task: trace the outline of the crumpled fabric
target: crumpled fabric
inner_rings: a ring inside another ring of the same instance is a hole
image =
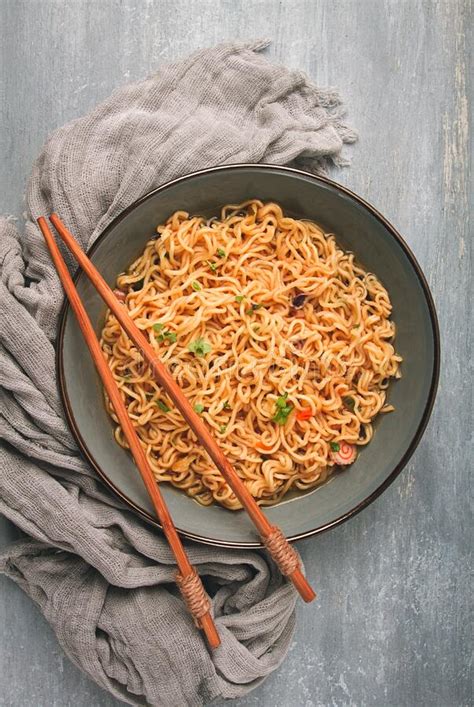
[[[186,542],[188,554],[206,583],[222,645],[211,654],[187,612],[173,582],[176,567],[165,539],[106,490],[79,452],[64,417],[56,383],[54,338],[64,293],[34,219],[56,211],[87,250],[106,225],[130,203],[166,181],[198,169],[221,164],[251,162],[291,164],[320,173],[329,162],[340,164],[343,145],[355,141],[355,133],[344,123],[341,103],[335,91],[317,89],[303,73],[273,64],[259,53],[266,42],[219,45],[162,68],[148,79],[120,88],[89,114],[62,127],[51,136],[34,165],[27,192],[27,221],[21,233],[13,220],[0,219],[0,460],[0,511],[26,534],[0,554],[0,570],[18,583],[40,608],[70,659],[108,692],[127,703],[171,706],[201,705],[219,697],[234,698],[248,693],[280,665],[288,649],[294,628],[296,594],[264,552],[211,548]],[[74,267],[70,256],[63,251],[70,268]]]

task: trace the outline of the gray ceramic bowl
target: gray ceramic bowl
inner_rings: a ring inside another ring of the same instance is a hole
[[[396,349],[403,357],[402,378],[391,386],[389,399],[397,411],[377,419],[374,439],[362,451],[349,471],[335,475],[326,483],[313,491],[266,509],[269,519],[280,526],[288,538],[293,540],[323,531],[345,520],[369,504],[392,482],[410,458],[427,424],[436,392],[439,364],[439,338],[435,310],[426,281],[412,253],[393,227],[367,203],[346,189],[326,179],[288,168],[258,165],[238,165],[209,169],[180,178],[153,191],[131,206],[109,225],[91,249],[89,256],[111,286],[118,275],[139,255],[159,224],[178,208],[209,217],[217,214],[223,204],[241,202],[250,198],[276,201],[293,216],[311,219],[335,233],[341,246],[354,252],[360,263],[377,275],[388,290],[393,304],[393,318],[397,326]],[[81,449],[107,485],[129,505],[152,523],[158,523],[143,484],[129,454],[115,443],[110,420],[104,409],[101,385],[71,310],[66,306],[62,315],[58,343],[58,368],[61,392],[69,421]],[[259,546],[258,536],[244,511],[232,512],[216,506],[202,507],[176,489],[163,484],[163,492],[177,527],[184,536],[208,544],[241,547]],[[75,281],[97,332],[101,329],[105,311],[104,304],[86,278],[80,273]]]

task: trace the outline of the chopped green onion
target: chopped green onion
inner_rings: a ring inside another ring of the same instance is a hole
[[[226,400],[223,404],[223,410],[227,410],[231,408],[231,407],[228,400]]]
[[[192,287],[195,291],[199,291],[201,290],[201,286],[200,286],[199,282],[195,281],[192,282]]]
[[[195,412],[199,414],[201,414],[205,409],[204,405],[200,404],[195,404],[194,407]]]
[[[349,396],[346,396],[342,398],[343,404],[344,402],[345,407],[352,411],[354,410],[355,405],[355,401],[353,397]]]
[[[198,339],[188,344],[188,350],[193,353],[197,356],[202,357],[204,356],[212,350],[211,344],[207,342],[202,338],[198,338]]]
[[[221,425],[219,430],[221,434],[224,434],[227,428],[227,425]]]
[[[340,450],[340,446],[339,443],[335,442],[330,442],[330,447],[333,452],[337,452]]]
[[[159,322],[153,325],[153,329],[155,332],[159,332],[164,328],[164,324],[163,324]]]
[[[293,409],[293,406],[287,402],[288,393],[285,392],[283,396],[279,396],[276,401],[276,412],[271,421],[278,423],[280,425],[284,425],[287,421],[287,420]]]
[[[246,298],[242,295],[239,295],[235,297],[235,301],[238,303],[240,303]]]
[[[219,248],[218,247],[217,252],[218,257],[222,258],[226,256],[226,252],[221,248]]]
[[[142,289],[144,284],[144,278],[141,279],[131,285],[133,291],[138,291]]]
[[[210,268],[212,272],[216,272],[218,266],[217,265],[217,264],[209,260],[206,261]]]
[[[163,401],[162,400],[158,400],[157,403],[158,407],[164,412],[166,413],[170,411],[170,407]]]

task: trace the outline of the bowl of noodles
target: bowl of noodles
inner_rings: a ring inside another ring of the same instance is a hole
[[[290,540],[330,529],[368,505],[397,476],[413,452],[425,428],[434,401],[439,369],[439,338],[435,310],[425,278],[411,251],[395,229],[370,205],[333,181],[289,168],[266,165],[236,165],[203,170],[161,186],[132,205],[106,228],[88,254],[204,420],[251,494]],[[77,274],[76,285],[93,321],[105,356],[179,531],[191,539],[216,545],[248,547],[260,545],[252,525],[235,496],[177,410],[153,378],[142,357],[84,276]],[[62,312],[58,342],[58,375],[67,417],[82,451],[107,485],[131,507],[152,523],[158,523],[109,400],[105,394],[68,305]]]

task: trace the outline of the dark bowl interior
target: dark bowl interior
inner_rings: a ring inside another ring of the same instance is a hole
[[[362,451],[349,471],[335,475],[321,487],[266,509],[269,519],[280,526],[288,538],[297,539],[326,529],[349,517],[373,500],[397,475],[409,459],[426,425],[435,396],[439,361],[439,346],[436,317],[430,293],[420,269],[408,248],[390,224],[363,200],[331,181],[287,168],[259,165],[238,165],[207,170],[184,177],[157,189],[130,207],[106,229],[90,251],[90,258],[111,286],[118,275],[139,255],[159,224],[178,208],[207,216],[217,215],[223,204],[241,202],[250,198],[275,201],[292,215],[313,220],[335,234],[338,242],[343,248],[354,252],[358,261],[367,269],[375,273],[388,290],[393,306],[393,318],[397,326],[396,349],[403,357],[402,378],[390,386],[389,401],[396,407],[396,412],[377,418],[374,439]],[[105,481],[129,504],[152,522],[156,522],[155,515],[140,477],[130,455],[115,443],[110,420],[104,409],[101,385],[72,312],[65,306],[61,321],[58,356],[61,391],[69,420],[81,448]],[[177,528],[188,537],[213,544],[248,546],[259,544],[254,528],[245,512],[232,512],[216,506],[202,507],[176,489],[163,485],[163,491]],[[104,320],[105,306],[85,276],[80,274],[75,282],[98,334]]]

